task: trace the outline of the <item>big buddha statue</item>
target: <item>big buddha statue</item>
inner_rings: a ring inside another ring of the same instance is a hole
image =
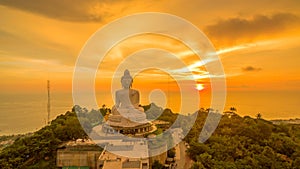
[[[121,79],[121,83],[123,88],[116,91],[115,96],[115,104],[112,109],[112,112],[107,121],[103,127],[106,132],[117,132],[127,134],[145,133],[151,130],[151,123],[147,122],[146,115],[143,108],[139,106],[140,98],[139,90],[131,89],[133,81],[129,71],[125,70],[123,75]],[[109,129],[108,125],[114,129],[114,130]]]

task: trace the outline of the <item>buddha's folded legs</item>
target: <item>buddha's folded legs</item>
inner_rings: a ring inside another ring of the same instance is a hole
[[[126,109],[119,108],[117,109],[120,114],[121,115],[125,118],[129,119],[131,121],[136,122],[143,123],[147,122],[146,118],[146,114],[143,112],[139,110],[134,108]]]

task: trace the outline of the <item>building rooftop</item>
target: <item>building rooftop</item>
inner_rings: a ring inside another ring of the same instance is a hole
[[[122,167],[122,162],[119,160],[106,160],[102,169],[121,169]]]
[[[106,150],[109,151],[132,151],[134,147],[134,145],[117,145],[109,144],[108,146],[107,144]]]
[[[72,151],[102,151],[103,149],[93,142],[94,141],[88,140],[79,139],[75,141],[70,141],[59,146],[58,149]]]

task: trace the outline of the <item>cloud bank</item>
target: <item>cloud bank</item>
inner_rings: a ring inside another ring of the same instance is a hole
[[[235,45],[241,43],[248,43],[253,41],[259,38],[262,38],[270,36],[275,36],[279,34],[284,33],[295,28],[300,28],[300,17],[296,15],[289,13],[276,13],[271,16],[261,15],[257,15],[252,18],[248,19],[238,17],[225,20],[221,20],[214,24],[206,26],[204,29],[210,39],[220,46],[226,46]]]

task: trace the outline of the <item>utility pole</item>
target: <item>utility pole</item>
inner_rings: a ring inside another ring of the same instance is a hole
[[[47,110],[48,114],[48,118],[47,123],[50,124],[50,82],[51,81],[47,80],[47,85],[48,97]]]

